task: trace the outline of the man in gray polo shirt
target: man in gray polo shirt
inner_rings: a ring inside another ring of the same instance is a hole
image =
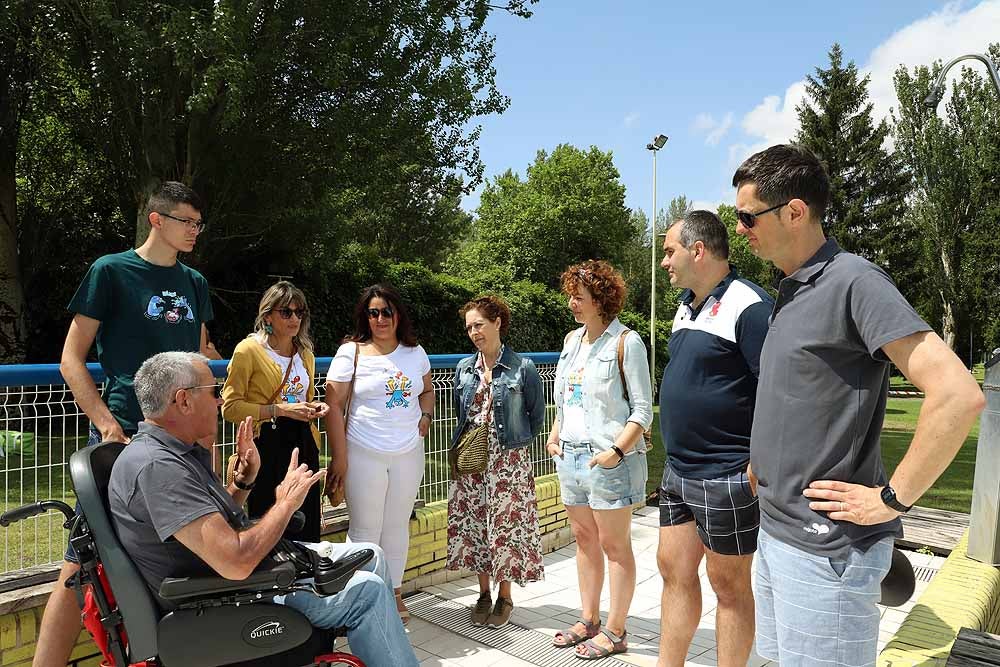
[[[757,479],[761,520],[755,588],[757,652],[783,665],[874,665],[877,647],[880,583],[890,565],[893,537],[901,532],[899,517],[931,486],[957,453],[985,402],[981,390],[957,357],[906,302],[884,270],[826,240],[821,224],[831,191],[826,171],[814,155],[799,146],[777,145],[749,157],[734,174],[739,233],[747,238],[754,253],[774,263],[784,274],[763,348],[751,440],[751,468]],[[925,395],[913,442],[889,481],[881,460],[879,438],[885,412],[890,360]]]
[[[237,450],[240,459],[234,481],[225,488],[212,470],[212,454],[203,442],[216,431],[221,400],[218,386],[204,356],[188,352],[164,352],[147,359],[135,375],[134,388],[145,419],[114,464],[108,488],[109,507],[122,544],[153,591],[157,591],[165,577],[220,575],[232,580],[244,580],[276,546],[294,512],[299,509],[312,485],[321,481],[325,471],[312,473],[305,464],[299,465],[295,449],[286,476],[275,492],[275,504],[252,528],[242,508],[261,465],[254,441],[251,417],[237,427]],[[375,544],[357,543],[349,545],[303,545],[318,551],[326,550],[334,560],[365,547],[377,552],[367,571],[357,571],[342,592],[325,598],[302,590],[275,598],[275,602],[297,609],[317,628],[346,628],[352,651],[369,665],[414,666],[418,664],[397,613],[383,554]]]

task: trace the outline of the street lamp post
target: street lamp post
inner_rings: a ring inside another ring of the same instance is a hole
[[[1000,95],[1000,77],[991,60],[986,56],[982,54],[967,54],[958,57],[947,63],[942,69],[933,85],[932,85],[930,94],[926,97],[924,101],[927,106],[932,109],[936,109],[942,98],[946,90],[944,82],[946,74],[954,65],[963,60],[970,59],[978,60],[985,64],[997,94]]]
[[[1000,564],[1000,350],[996,350],[991,358],[986,361],[983,389],[986,399],[986,407],[980,418],[980,429],[973,486],[967,554],[972,559],[992,565]],[[978,60],[985,64],[997,94],[1000,95],[1000,78],[991,60],[983,54],[967,54],[955,58],[943,67],[924,102],[932,111],[936,109],[945,92],[945,75],[956,63],[968,59]],[[970,360],[972,355],[970,330]]]
[[[668,140],[667,135],[659,134],[645,147],[652,152],[653,160],[653,179],[652,202],[651,235],[651,261],[650,324],[650,359],[649,366],[651,382],[651,388],[654,395],[656,390],[655,381],[655,362],[656,340],[655,330],[656,324],[656,288],[657,254],[657,238],[655,229],[657,213],[656,200],[657,179],[656,160],[658,151],[664,147]]]

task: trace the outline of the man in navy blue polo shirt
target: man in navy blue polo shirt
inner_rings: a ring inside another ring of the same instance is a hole
[[[666,234],[662,267],[669,271],[671,285],[684,288],[669,343],[670,361],[664,373],[660,393],[660,426],[668,456],[660,491],[660,532],[657,559],[663,581],[659,667],[682,666],[702,613],[698,567],[706,556],[708,578],[719,601],[716,614],[718,665],[746,665],[754,639],[754,604],[751,586],[751,563],[756,546],[759,519],[757,502],[748,477],[751,432],[761,349],[766,335],[773,299],[760,287],[738,276],[728,263],[728,230],[714,213],[698,210],[673,223]]]

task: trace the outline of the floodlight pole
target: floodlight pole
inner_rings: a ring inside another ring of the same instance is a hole
[[[668,139],[667,135],[659,134],[645,147],[652,152],[653,162],[652,214],[651,221],[651,268],[650,317],[649,321],[650,335],[650,353],[649,368],[651,383],[651,392],[654,397],[656,393],[655,376],[656,341],[656,275],[658,263],[657,258],[657,237],[655,228],[657,213],[656,199],[657,183],[657,169],[656,165],[657,153],[666,143]]]
[[[996,349],[985,363],[983,390],[986,400],[986,407],[980,418],[980,428],[972,493],[972,502],[968,535],[967,556],[973,560],[992,565],[1000,565],[1000,349]],[[985,64],[996,92],[1000,97],[1000,78],[991,60],[983,54],[967,54],[955,58],[943,67],[924,102],[934,113],[945,92],[944,80],[947,73],[956,63],[968,59],[978,60]],[[972,359],[972,334],[970,326],[970,367]]]

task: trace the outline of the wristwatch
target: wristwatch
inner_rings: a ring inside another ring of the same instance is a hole
[[[908,506],[901,503],[897,500],[896,493],[894,489],[890,485],[886,484],[881,491],[881,498],[884,504],[893,509],[899,512],[904,513],[908,512],[912,506]]]
[[[243,491],[248,491],[252,490],[255,486],[256,480],[248,484],[243,483],[238,479],[234,477],[233,482],[235,486],[239,489]]]

